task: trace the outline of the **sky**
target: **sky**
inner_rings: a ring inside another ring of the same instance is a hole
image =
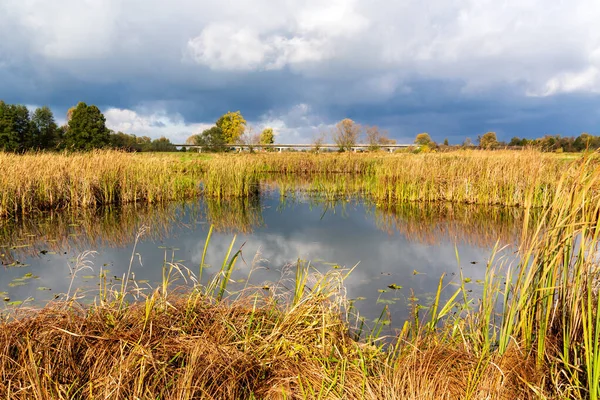
[[[583,132],[600,134],[600,0],[231,0],[227,1],[179,0],[0,0],[0,100],[32,106],[48,105],[62,123],[67,109],[80,101],[97,105],[105,113],[108,128],[155,138],[165,136],[178,143],[212,125],[224,112],[240,110],[254,131],[272,126],[278,143],[307,143],[345,117],[363,125],[377,125],[400,143],[411,143],[419,132],[428,132],[434,140],[458,143],[492,130],[504,141],[514,136],[534,138],[549,134],[576,136]]]

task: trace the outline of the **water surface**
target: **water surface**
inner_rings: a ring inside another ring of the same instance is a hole
[[[136,207],[106,208],[75,213],[50,213],[31,218],[3,221],[0,226],[1,261],[4,267],[0,271],[0,290],[6,308],[39,305],[67,292],[71,281],[71,270],[86,250],[95,252],[86,257],[88,268],[79,271],[72,283],[71,294],[76,290],[93,300],[101,271],[106,271],[108,284],[118,287],[130,264],[139,287],[156,287],[162,280],[165,260],[187,268],[197,276],[209,227],[213,223],[215,231],[209,244],[203,281],[208,279],[219,269],[235,234],[234,252],[242,248],[242,257],[237,263],[229,289],[233,292],[248,286],[264,287],[265,294],[278,285],[292,285],[287,280],[300,259],[321,271],[355,268],[345,281],[346,296],[354,302],[360,314],[371,324],[384,312],[385,320],[391,320],[390,330],[399,327],[409,314],[410,303],[427,305],[433,297],[442,273],[457,284],[460,269],[476,294],[478,282],[484,277],[486,263],[497,240],[502,244],[515,242],[521,214],[515,209],[454,206],[446,204],[423,205],[407,204],[384,210],[364,201],[353,199],[325,202],[302,196],[284,197],[275,192],[254,200],[239,200],[227,202],[197,201],[158,207]],[[183,277],[179,276],[177,284],[185,284]]]

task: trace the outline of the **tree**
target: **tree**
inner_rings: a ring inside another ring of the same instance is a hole
[[[193,144],[199,145],[205,147],[207,151],[220,152],[224,151],[226,149],[225,144],[226,144],[224,136],[222,130],[218,126],[214,126],[210,128],[205,130],[201,134],[192,136],[191,139]]]
[[[445,146],[449,146],[449,142],[447,138],[445,138],[443,143],[444,145]]]
[[[177,149],[175,145],[171,143],[169,139],[163,136],[158,139],[153,140],[151,143],[149,147],[149,151],[156,152],[172,152],[177,151]]]
[[[327,134],[326,132],[322,131],[315,135],[312,140],[313,147],[313,151],[317,153],[321,150],[322,145],[326,142],[325,141]]]
[[[32,138],[32,128],[28,109],[22,105],[17,105],[7,104],[0,100],[0,148],[9,151],[21,151],[31,146]]]
[[[68,109],[66,115],[66,122],[68,125],[68,123],[71,119],[76,108],[76,106],[75,106]]]
[[[374,151],[379,150],[381,145],[394,144],[396,143],[396,141],[388,137],[388,132],[379,130],[378,126],[367,126],[365,129],[367,141],[369,145],[369,150]]]
[[[32,147],[42,149],[56,148],[59,143],[59,136],[58,127],[54,119],[52,111],[46,106],[36,109],[31,118],[33,133]]]
[[[260,136],[260,144],[273,144],[274,142],[274,133],[272,128],[265,128],[262,132]]]
[[[235,112],[229,112],[220,117],[216,122],[216,126],[221,129],[226,144],[232,144],[237,143],[240,137],[244,134],[246,127],[247,121],[242,117],[240,110]]]
[[[478,136],[478,138],[479,146],[485,149],[490,149],[497,146],[499,144],[498,143],[495,132],[487,132],[482,136]]]
[[[132,135],[121,132],[116,132],[118,133],[111,132],[109,136],[109,143],[111,148],[113,148],[132,152],[135,151],[143,151],[142,143],[136,135]]]
[[[508,146],[525,146],[527,143],[527,139],[524,138],[522,139],[518,137],[513,137],[508,144]]]
[[[260,144],[261,140],[261,135],[257,133],[255,134],[252,127],[249,127],[243,135],[239,137],[238,142],[243,145],[247,146],[250,152],[254,152],[254,147],[259,144]]]
[[[65,143],[67,148],[75,150],[89,150],[104,147],[108,145],[110,140],[109,135],[109,131],[106,127],[105,122],[105,118],[98,108],[94,105],[89,106],[83,102],[79,102],[72,114],[71,118],[68,122],[68,128],[65,137]]]
[[[420,146],[435,147],[435,143],[431,138],[429,134],[424,132],[425,133],[420,133],[416,135],[414,142],[416,144]]]
[[[473,145],[470,137],[466,137],[462,145],[464,147],[471,147]]]
[[[355,145],[359,138],[361,133],[361,126],[350,119],[346,118],[337,123],[332,133],[333,139],[340,151],[350,150],[353,145]]]
[[[575,139],[573,143],[573,147],[576,151],[593,150],[600,148],[600,136],[595,136],[585,132],[584,132]]]

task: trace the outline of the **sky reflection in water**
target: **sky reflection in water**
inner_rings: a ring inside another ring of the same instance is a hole
[[[337,267],[350,268],[357,265],[345,282],[348,298],[353,299],[361,315],[370,321],[378,317],[387,304],[393,327],[399,327],[408,314],[408,299],[413,291],[420,304],[426,304],[436,290],[441,274],[457,280],[459,270],[456,249],[460,256],[460,266],[477,293],[477,279],[483,279],[486,261],[497,238],[506,243],[512,242],[518,233],[519,211],[512,209],[488,209],[442,205],[403,205],[391,210],[382,210],[361,201],[323,203],[307,198],[281,199],[275,192],[257,201],[236,201],[222,204],[202,201],[151,208],[104,209],[77,215],[51,214],[23,221],[4,221],[0,227],[0,239],[3,267],[0,271],[0,291],[6,307],[9,302],[34,298],[33,304],[40,304],[67,290],[70,281],[68,264],[84,250],[94,250],[93,270],[80,271],[75,283],[78,288],[96,288],[100,268],[109,269],[114,283],[127,271],[136,234],[140,226],[147,225],[149,230],[139,241],[133,266],[136,279],[154,286],[161,280],[163,259],[173,259],[197,273],[210,223],[216,225],[206,260],[212,267],[206,270],[205,278],[218,270],[234,235],[238,234],[234,252],[243,244],[242,259],[238,261],[233,277],[236,282],[230,288],[234,290],[243,286],[256,258],[250,284],[280,281],[285,270],[299,259],[310,260],[313,266],[322,271]],[[389,289],[390,285],[402,286],[400,290]]]

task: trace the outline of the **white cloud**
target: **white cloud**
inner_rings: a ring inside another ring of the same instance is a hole
[[[157,112],[146,114],[141,114],[135,111],[126,109],[111,108],[104,112],[107,127],[115,131],[119,131],[138,136],[148,136],[154,139],[164,136],[168,138],[174,143],[179,144],[183,144],[189,136],[199,133],[213,125],[212,123],[200,123],[190,124],[186,123],[181,115],[177,114],[167,114],[163,112]]]
[[[318,135],[322,133],[328,133],[332,129],[333,125],[325,123],[319,116],[313,113],[309,105],[301,103],[290,108],[290,109],[279,114],[271,111],[262,116],[258,121],[251,123],[261,130],[267,127],[273,128],[275,135],[275,142],[280,143],[309,144]]]
[[[107,127],[115,131],[119,131],[138,136],[148,136],[154,139],[163,136],[167,137],[174,143],[184,143],[187,138],[213,126],[214,122],[196,123],[187,123],[180,114],[170,114],[160,111],[146,109],[136,111],[128,109],[110,108],[104,112]],[[248,126],[256,132],[260,132],[266,128],[272,128],[274,131],[276,143],[310,143],[317,134],[330,131],[333,125],[327,124],[318,116],[313,114],[310,106],[300,103],[281,113],[271,111],[261,116],[256,120],[248,120]]]
[[[566,92],[566,93],[579,91],[600,93],[600,71],[598,67],[591,66],[580,72],[567,72],[561,73],[553,77],[546,83],[545,88],[541,93],[532,93],[532,95],[538,95],[547,96],[562,92]]]

